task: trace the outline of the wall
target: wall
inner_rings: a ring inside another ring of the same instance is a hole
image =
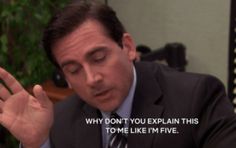
[[[226,86],[227,82],[228,42],[230,5],[230,0],[191,0],[193,1],[185,0],[142,0],[109,0],[108,4],[113,7],[119,17],[126,27],[126,28],[133,36],[136,44],[145,44],[149,46],[153,49],[156,49],[163,46],[167,43],[174,42],[180,42],[185,44],[187,48],[187,54],[188,62],[187,71],[193,72],[206,73],[214,75],[221,79]]]

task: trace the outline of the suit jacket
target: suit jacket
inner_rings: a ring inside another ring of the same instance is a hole
[[[197,118],[199,122],[198,124],[176,124],[178,125],[158,124],[151,125],[149,124],[140,125],[131,124],[129,128],[142,127],[152,128],[169,127],[176,127],[178,131],[178,134],[163,134],[159,133],[151,134],[128,134],[128,147],[131,148],[189,148],[236,148],[236,117],[233,111],[233,107],[230,101],[226,96],[224,88],[221,82],[217,79],[211,76],[189,73],[178,72],[167,67],[159,65],[155,63],[137,63],[135,64],[137,75],[137,85],[135,91],[131,118],[162,118],[166,119],[171,118]],[[50,136],[51,146],[57,148],[102,148],[102,137],[100,125],[87,125],[85,122],[85,118],[101,118],[100,112],[96,109],[87,104],[75,95],[56,105],[55,110],[55,119]]]

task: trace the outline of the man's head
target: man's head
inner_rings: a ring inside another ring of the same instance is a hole
[[[84,0],[79,0],[81,1],[77,1],[73,2],[67,6],[62,10],[52,17],[48,24],[49,25],[45,28],[44,35],[42,40],[43,42],[43,46],[50,60],[57,66],[58,66],[57,62],[56,62],[54,57],[52,54],[52,48],[55,43],[60,39],[72,32],[84,22],[89,19],[97,20],[99,22],[103,25],[108,36],[113,40],[120,46],[122,47],[122,37],[125,32],[126,32],[125,29],[122,24],[117,17],[115,12],[109,7],[105,5],[99,3],[93,2],[95,1],[88,2]]]
[[[46,29],[43,41],[44,47],[49,57],[63,72],[67,80],[74,90],[79,94],[81,98],[89,104],[103,111],[112,111],[118,108],[128,94],[133,78],[132,63],[135,58],[135,46],[130,35],[126,33],[124,28],[116,16],[114,11],[107,6],[94,3],[80,2],[78,3],[69,5],[60,13],[53,18]]]

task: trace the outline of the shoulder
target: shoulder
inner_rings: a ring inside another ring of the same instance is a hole
[[[199,86],[204,87],[208,85],[210,86],[214,85],[220,87],[224,87],[221,81],[217,78],[211,75],[204,74],[200,74],[187,72],[182,72],[176,71],[176,70],[161,64],[155,63],[143,62],[142,62],[135,64],[135,65],[137,72],[138,73],[142,73],[141,76],[142,77],[149,75],[154,76],[158,83],[162,89],[168,88],[169,89],[173,87],[174,88],[184,88],[187,90],[189,90],[191,88],[199,88]],[[144,74],[144,73],[148,73],[149,74]]]
[[[140,78],[146,81],[151,77],[154,77],[155,83],[159,86],[162,93],[162,99],[160,99],[159,104],[165,106],[166,110],[166,113],[173,115],[174,114],[192,116],[191,114],[195,114],[213,103],[217,101],[220,102],[224,102],[223,104],[229,107],[231,106],[229,98],[226,95],[224,86],[221,81],[217,78],[213,76],[204,74],[200,74],[184,72],[180,72],[166,66],[155,63],[140,63],[136,64],[137,78]]]

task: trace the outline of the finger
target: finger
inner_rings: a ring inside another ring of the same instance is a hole
[[[18,81],[9,73],[2,68],[0,66],[0,77],[4,82],[9,89],[14,93],[16,93],[23,90],[24,89]]]
[[[51,105],[51,102],[48,97],[46,93],[42,88],[40,85],[35,85],[33,89],[34,96],[36,97],[40,104],[44,107],[47,107],[50,103]]]
[[[7,88],[0,83],[0,99],[1,97],[3,101],[4,101],[11,96],[11,95]]]

